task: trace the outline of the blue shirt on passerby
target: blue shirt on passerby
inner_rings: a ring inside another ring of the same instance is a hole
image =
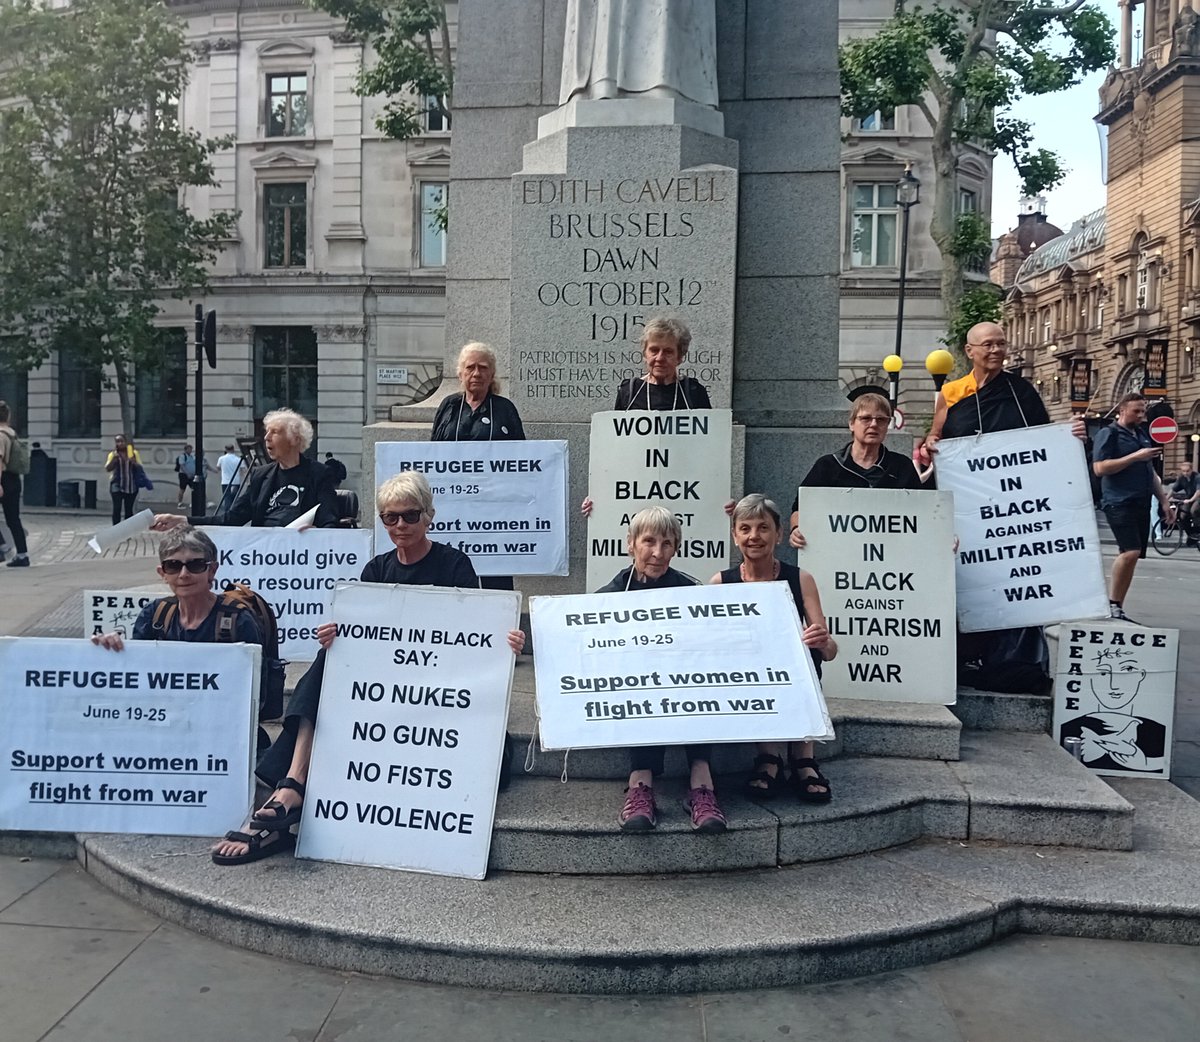
[[[1101,506],[1106,507],[1149,499],[1154,493],[1154,482],[1155,472],[1149,460],[1127,466],[1123,470],[1101,476]],[[1153,448],[1154,444],[1143,427],[1127,428],[1116,422],[1100,430],[1094,441],[1092,458],[1094,462],[1119,459],[1144,448]]]

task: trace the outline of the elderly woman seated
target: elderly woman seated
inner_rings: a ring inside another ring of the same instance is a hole
[[[666,508],[656,506],[643,509],[632,518],[628,529],[627,548],[633,562],[596,593],[631,592],[699,585],[696,579],[669,566],[681,542],[682,528],[678,518]],[[629,751],[631,771],[618,821],[623,830],[633,832],[652,830],[657,825],[657,808],[653,788],[653,778],[664,770],[665,746],[632,747]],[[695,831],[720,832],[725,830],[727,821],[717,802],[710,765],[711,747],[707,743],[684,746],[690,770],[689,791],[685,803]]]
[[[300,821],[314,738],[326,653],[336,637],[336,622],[330,621],[317,626],[317,639],[321,648],[312,666],[301,679],[289,703],[282,734],[258,762],[258,777],[273,779],[274,790],[269,800],[249,819],[248,828],[229,833],[213,849],[212,860],[219,865],[236,865],[253,861],[294,845],[291,827]],[[430,486],[421,474],[407,471],[385,482],[376,494],[379,516],[395,549],[378,555],[366,564],[361,574],[361,582],[467,588],[478,587],[478,580],[468,557],[453,547],[429,540],[427,533],[435,514]],[[524,634],[516,629],[507,634],[508,644],[516,655],[524,648]]]

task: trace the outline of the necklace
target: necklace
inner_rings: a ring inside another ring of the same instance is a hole
[[[771,580],[754,579],[747,574],[746,563],[744,560],[739,566],[740,576],[743,582],[764,581],[773,581],[778,579],[780,572],[780,563],[777,559],[773,559],[773,570]]]

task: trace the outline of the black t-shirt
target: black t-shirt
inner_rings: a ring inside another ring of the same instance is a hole
[[[626,379],[619,385],[615,407],[616,410],[670,411],[685,410],[703,410],[712,408],[707,389],[694,378],[685,376],[675,383],[667,384],[650,384],[644,378]]]
[[[1180,475],[1175,481],[1172,487],[1172,491],[1185,499],[1189,499],[1196,493],[1198,484],[1200,481],[1200,474],[1194,472],[1189,476]]]
[[[479,581],[469,558],[457,549],[438,542],[432,542],[430,551],[419,560],[411,564],[401,564],[394,549],[375,557],[365,565],[361,575],[361,581],[370,583],[420,585],[460,588],[479,588]]]
[[[278,467],[270,479],[263,527],[285,527],[305,512],[303,505],[305,494],[311,475],[310,469],[303,464],[287,470]]]
[[[633,568],[632,564],[621,571],[607,584],[595,592],[599,593],[612,592],[628,592],[700,585],[697,579],[669,567],[660,578],[640,581],[636,578],[630,579],[630,574]]]
[[[200,643],[217,643],[216,630],[220,601],[219,597],[214,603],[213,608],[201,623],[193,629],[184,629],[178,610],[174,612],[170,624],[160,631],[153,628],[153,618],[160,600],[153,601],[143,608],[134,624],[132,640],[164,640]],[[234,629],[235,641],[263,645],[263,637],[257,620],[251,610],[243,609],[237,612]]]
[[[447,397],[439,407],[434,420],[431,440],[436,442],[451,441],[482,441],[525,440],[526,436],[517,409],[510,399],[489,393],[475,410],[471,409],[461,392]]]
[[[800,484],[806,487],[901,489],[920,490],[924,489],[911,458],[883,447],[878,461],[870,468],[861,468],[851,457],[852,443],[848,443],[840,451],[819,457]],[[798,496],[792,504],[792,512],[798,511]]]

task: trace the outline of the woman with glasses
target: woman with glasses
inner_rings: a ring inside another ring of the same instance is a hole
[[[453,547],[430,540],[427,533],[435,514],[430,486],[421,474],[409,471],[387,480],[377,491],[377,508],[395,550],[380,554],[364,565],[361,582],[478,589],[478,580],[468,557]],[[271,798],[252,816],[248,827],[256,833],[266,830],[280,834],[279,849],[291,847],[290,828],[300,821],[310,763],[326,654],[336,635],[336,623],[331,621],[317,626],[317,639],[322,649],[291,697],[280,736],[258,762],[258,777],[275,779]],[[213,862],[233,866],[257,859],[251,844],[231,833],[213,848]],[[522,652],[526,638],[520,630],[509,631],[505,637],[514,654]]]
[[[923,486],[911,459],[903,454],[891,451],[884,445],[891,422],[892,409],[888,399],[879,393],[867,392],[858,395],[852,402],[849,421],[852,440],[841,449],[818,458],[800,484],[805,487],[910,489],[919,491]],[[801,549],[807,544],[798,522],[799,497],[792,504],[790,546]]]

